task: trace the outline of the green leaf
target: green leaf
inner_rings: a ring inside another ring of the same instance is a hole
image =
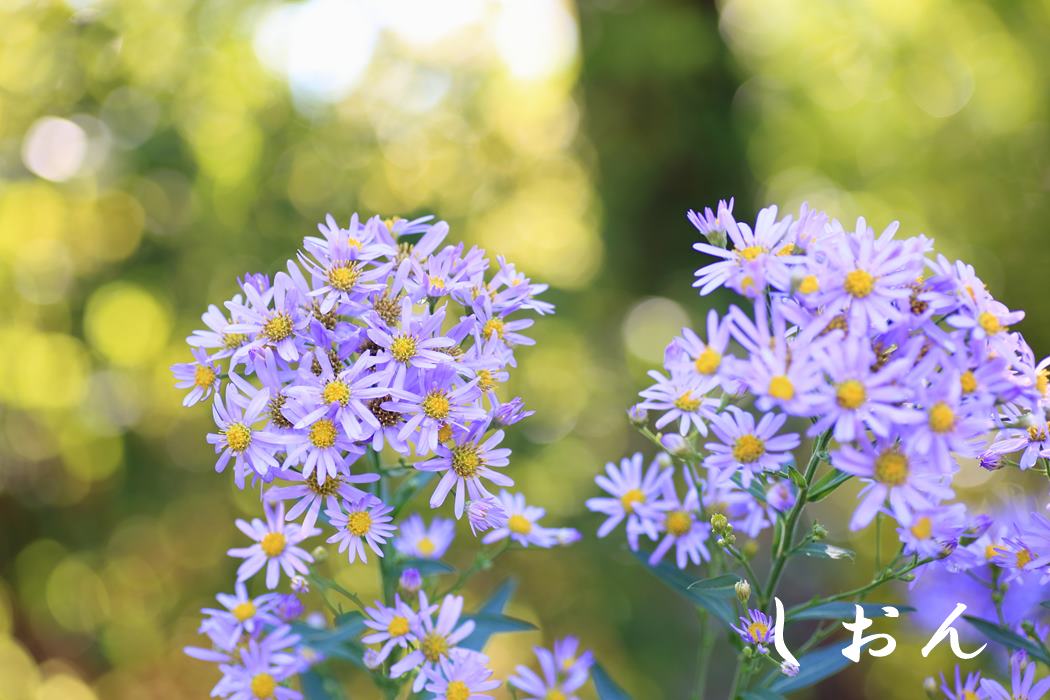
[[[824,475],[820,480],[819,479],[809,492],[808,501],[813,502],[822,500],[833,493],[837,488],[850,479],[853,475],[838,470],[834,470]]]
[[[1046,600],[1048,601],[1044,601],[1040,604],[1042,607],[1050,609],[1050,600]]]
[[[638,551],[633,553],[644,565],[666,585],[673,590],[684,596],[696,605],[709,612],[727,625],[732,625],[735,621],[732,607],[727,598],[727,589],[699,590],[690,588],[693,582],[685,573],[669,564],[661,563],[655,566],[649,565],[646,553]]]
[[[516,581],[508,578],[479,610],[479,613],[492,614],[499,614],[503,612],[512,595],[516,588]]]
[[[630,700],[630,696],[612,679],[600,664],[596,663],[591,668],[592,679],[599,698],[599,700]]]
[[[302,692],[304,696],[304,700],[339,700],[345,696],[339,688],[338,683],[320,674],[316,670],[311,670],[304,673],[300,674],[299,678]]]
[[[817,558],[837,560],[843,559],[847,559],[852,561],[855,557],[855,553],[851,550],[821,542],[810,542],[798,548],[792,554]]]
[[[808,687],[836,674],[852,662],[842,654],[842,650],[848,646],[845,642],[821,648],[808,654],[803,655],[799,660],[799,673],[794,677],[782,676],[770,685],[770,690],[782,694]]]
[[[532,623],[500,614],[481,613],[465,617],[475,623],[475,630],[459,645],[477,651],[481,651],[491,636],[495,634],[529,631],[537,629]]]
[[[1042,646],[1032,641],[994,623],[978,618],[964,615],[963,618],[988,638],[1010,649],[1023,650],[1031,656],[1045,664],[1050,666],[1050,656]]]
[[[832,602],[819,605],[788,616],[789,621],[824,619],[852,620],[856,617],[854,603],[846,602]],[[870,618],[876,618],[886,616],[883,610],[884,604],[868,603],[861,606],[866,616]],[[900,613],[913,612],[914,607],[894,605]]]
[[[732,574],[724,574],[719,576],[695,581],[687,587],[690,591],[698,589],[711,591],[725,589],[733,589],[737,582],[741,580],[739,576]]]
[[[784,696],[769,690],[761,688],[756,688],[742,694],[743,700],[785,700]]]
[[[364,648],[358,640],[365,628],[363,617],[360,612],[354,611],[336,617],[334,627],[318,629],[301,622],[292,623],[292,630],[300,635],[305,645],[318,651],[328,658],[339,658],[353,663],[362,668]]]
[[[766,503],[766,494],[761,480],[756,478],[752,478],[748,486],[744,486],[740,470],[738,470],[731,476],[731,480],[740,488],[749,492],[757,500],[762,503]]]
[[[416,568],[423,577],[451,573],[455,572],[455,568],[439,560],[414,558],[400,560],[398,566],[401,571],[410,568]]]

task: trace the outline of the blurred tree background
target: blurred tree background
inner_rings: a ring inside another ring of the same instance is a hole
[[[1038,352],[1050,350],[1050,305],[1042,292],[1050,187],[1050,0],[1004,3],[967,0],[725,0],[715,3],[625,0],[315,0],[280,2],[175,0],[8,0],[0,6],[0,538],[0,698],[46,700],[205,698],[215,670],[182,656],[181,647],[196,641],[197,610],[231,585],[235,565],[223,554],[238,538],[231,520],[258,507],[212,471],[205,413],[182,410],[167,367],[189,355],[182,342],[208,304],[231,296],[238,273],[277,270],[325,214],[439,215],[464,239],[510,258],[535,279],[551,282],[559,315],[541,322],[510,387],[538,411],[516,443],[512,474],[549,517],[592,534],[597,522],[581,512],[602,464],[638,447],[622,415],[673,333],[721,300],[698,300],[690,288],[695,235],[683,212],[734,195],[742,219],[768,201],[794,209],[805,199],[847,221],[863,212],[878,229],[898,217],[906,233],[926,232],[949,254],[971,260],[999,297],[1030,314],[1023,329]],[[616,542],[588,538],[569,550],[509,557],[480,586],[512,574],[523,581],[514,614],[542,623],[547,637],[578,633],[637,698],[682,698],[690,685],[697,632],[688,606],[665,593]],[[916,650],[903,644],[894,658],[860,665],[819,697],[917,698],[923,676],[948,664],[947,656],[921,664]],[[539,633],[502,637],[491,652],[505,676],[541,637]],[[858,564],[819,570],[820,585],[849,584],[867,575],[863,542]],[[361,565],[343,575],[348,585],[372,591],[374,572]],[[801,598],[812,584],[797,571],[791,579]],[[981,474],[967,484],[980,499]],[[468,541],[451,558],[466,561]]]

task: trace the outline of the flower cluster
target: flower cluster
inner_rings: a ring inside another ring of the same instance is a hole
[[[524,495],[507,491],[515,482],[506,473],[512,450],[502,446],[506,429],[531,415],[519,397],[501,401],[498,392],[516,366],[516,349],[535,343],[527,334],[535,316],[553,313],[553,305],[538,298],[547,285],[534,283],[501,257],[493,263],[481,248],[445,244],[449,226],[430,218],[361,221],[355,214],[344,228],[330,216],[280,273],[244,275],[235,296],[201,316],[205,326],[188,337],[194,361],[172,367],[187,406],[210,401],[215,428],[207,437],[217,456],[215,470],[232,472],[236,487],[259,489],[264,517],[235,522],[250,542],[228,551],[239,560],[236,598],[222,599],[227,612],[208,611],[201,631],[211,639],[212,650],[191,650],[192,655],[219,663],[224,675],[213,694],[233,698],[299,697],[285,682],[323,654],[307,632],[286,626],[288,613],[302,614],[304,603],[272,592],[250,600],[244,585],[261,572],[267,590],[277,590],[283,580],[320,579],[312,566],[319,551],[304,542],[322,536],[352,563],[383,557],[384,590],[392,595],[397,580],[415,606],[389,598],[368,611],[370,632],[364,637],[360,660],[390,678],[411,680],[413,688],[452,698],[473,697],[496,686],[481,655],[456,646],[472,631],[472,621],[457,625],[464,599],[445,595],[439,608],[428,603],[424,589],[427,579],[450,571],[444,563],[426,570],[413,564],[442,558],[454,540],[457,522],[466,514],[472,533],[484,533],[482,545],[507,539],[486,561],[513,544],[547,547],[569,544],[579,538],[575,530],[546,528],[538,522],[544,510],[526,504]],[[421,489],[429,489],[429,508],[448,508],[457,520],[435,516],[428,524],[419,513],[402,517],[402,509]]]
[[[954,476],[962,469],[1050,469],[1050,359],[1039,362],[1015,326],[1025,315],[995,300],[972,266],[934,254],[932,239],[922,236],[900,238],[896,222],[878,233],[861,217],[851,229],[804,204],[798,216],[781,216],[775,206],[761,210],[753,226],[735,220],[732,200],[688,216],[704,238],[693,247],[709,258],[697,272],[695,286],[703,296],[725,287],[743,300],[725,310],[709,310],[704,334],[685,328],[666,348],[662,369],[649,372],[653,383],[641,391],[642,401],[628,411],[629,419],[662,450],[646,469],[641,453],[609,466],[596,482],[606,495],[588,500],[588,508],[607,517],[597,533],[604,538],[622,522],[632,551],[646,544],[652,566],[673,548],[678,569],[723,556],[750,575],[750,554],[735,547],[735,530],[752,538],[776,524],[770,580],[760,599],[769,604],[786,559],[827,535],[821,525],[795,543],[793,533],[806,502],[825,498],[850,479],[862,484],[848,527],[860,531],[879,519],[894,521],[902,548],[888,577],[909,580],[925,571],[940,569],[948,579],[982,580],[988,605],[1013,581],[1050,581],[1050,519],[1029,509],[999,519],[971,513],[967,504],[955,501]],[[753,609],[737,629],[744,641],[764,648],[768,617]],[[797,455],[802,444],[813,447],[809,457]]]

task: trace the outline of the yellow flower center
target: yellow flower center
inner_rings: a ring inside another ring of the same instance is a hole
[[[446,393],[438,389],[427,394],[422,401],[421,406],[423,413],[428,417],[438,420],[442,420],[448,417],[451,406],[450,401]]]
[[[252,601],[245,601],[235,606],[231,611],[232,615],[240,622],[244,622],[252,618],[256,612],[256,607]]]
[[[973,691],[969,690],[963,690],[963,700],[979,700],[979,696]]]
[[[875,460],[874,471],[875,479],[879,482],[891,486],[900,486],[906,482],[909,472],[909,461],[902,453],[894,449],[888,449],[880,454]]]
[[[747,630],[752,640],[760,640],[764,639],[769,630],[768,625],[760,621],[753,621],[748,626]]]
[[[484,392],[490,391],[496,387],[497,383],[491,370],[486,369],[482,369],[477,371],[477,387]]]
[[[763,440],[752,434],[746,434],[739,437],[736,441],[732,451],[734,459],[744,464],[749,464],[754,462],[760,458],[765,454],[765,445]]]
[[[847,293],[858,299],[867,297],[872,293],[875,281],[875,279],[871,274],[864,270],[856,269],[847,274],[844,281],[844,288]]]
[[[398,637],[406,635],[410,629],[409,621],[404,616],[394,616],[388,625],[388,634],[394,637]]]
[[[815,275],[808,275],[803,277],[799,284],[798,288],[799,294],[808,295],[819,291],[819,281]]]
[[[567,700],[567,696],[560,690],[556,688],[550,688],[546,693],[543,700]]]
[[[366,511],[358,511],[349,514],[346,529],[353,535],[360,537],[365,535],[371,530],[372,524],[372,516]]]
[[[775,398],[787,401],[793,399],[795,392],[794,385],[788,377],[784,375],[779,375],[773,377],[770,381],[768,389],[768,393]]]
[[[435,663],[439,661],[448,651],[448,643],[446,639],[436,632],[432,632],[423,639],[420,645],[420,650],[428,661]]]
[[[327,383],[322,392],[323,401],[327,404],[338,403],[343,406],[347,405],[351,394],[349,386],[344,382],[340,380],[334,380]]]
[[[515,534],[526,535],[530,534],[533,528],[532,522],[522,515],[518,514],[515,514],[509,517],[507,525],[509,530]]]
[[[482,334],[486,338],[491,338],[494,333],[500,339],[504,338],[505,326],[505,322],[500,318],[495,317],[491,318],[484,324]]]
[[[214,383],[216,378],[216,374],[213,368],[207,365],[198,365],[195,370],[194,381],[195,386],[205,389],[211,387]]]
[[[745,260],[750,261],[754,261],[761,255],[766,252],[766,249],[760,246],[750,246],[737,250],[738,254]]]
[[[463,479],[469,479],[477,473],[478,469],[481,465],[481,456],[478,452],[478,446],[474,443],[465,443],[461,445],[456,445],[449,450],[451,466],[458,476],[462,476]]]
[[[996,316],[990,312],[982,312],[978,318],[978,323],[984,331],[990,335],[996,335],[1004,329],[997,316]]]
[[[1005,551],[1003,547],[992,544],[988,544],[985,549],[985,554],[986,560],[992,560]]]
[[[944,433],[949,432],[955,427],[955,414],[949,405],[940,401],[930,409],[928,422],[931,429],[937,433]]]
[[[345,292],[350,291],[360,278],[361,270],[359,263],[345,263],[340,265],[332,267],[328,272],[327,276],[329,285],[335,289]]]
[[[429,537],[423,536],[418,541],[416,547],[417,551],[422,555],[426,557],[432,556],[436,550],[436,545]]]
[[[964,394],[970,394],[976,391],[978,387],[978,383],[974,373],[968,370],[962,374],[960,381],[961,387]]]
[[[866,400],[866,390],[864,384],[858,380],[847,380],[837,385],[836,391],[836,397],[838,405],[843,408],[849,410],[855,410],[864,404]]]
[[[260,543],[261,549],[267,557],[273,558],[278,556],[284,551],[286,544],[286,539],[283,533],[279,532],[268,532],[262,539]]]
[[[293,331],[293,324],[291,318],[288,314],[282,312],[275,315],[268,320],[263,326],[262,333],[273,342],[279,342],[285,339],[291,335]]]
[[[719,369],[722,358],[720,354],[710,347],[706,347],[696,359],[694,363],[696,371],[703,375],[712,375]]]
[[[433,275],[428,278],[429,283],[433,288],[441,290],[445,288],[445,280],[438,276]]]
[[[254,697],[260,700],[268,700],[273,697],[277,686],[276,680],[269,673],[260,673],[253,677],[250,685],[250,689]]]
[[[232,334],[223,334],[223,342],[225,349],[230,350],[237,348],[244,344],[247,340],[247,336],[245,334],[236,333]]]
[[[391,354],[396,361],[403,363],[407,363],[416,354],[417,346],[417,341],[413,336],[399,335],[393,339],[390,349]]]
[[[932,522],[930,518],[923,516],[910,529],[911,533],[917,538],[923,540],[930,538],[932,534]]]
[[[1022,549],[1015,554],[1017,568],[1023,568],[1030,563],[1033,558],[1031,552],[1027,549]]]
[[[675,408],[685,412],[693,412],[699,409],[701,402],[701,398],[694,398],[692,392],[687,390],[674,401]]]
[[[686,511],[680,510],[676,510],[668,512],[665,521],[665,527],[668,533],[675,536],[682,536],[690,531],[692,526],[692,518]]]
[[[242,423],[238,422],[232,424],[227,427],[224,433],[226,442],[228,446],[232,451],[237,453],[244,452],[250,445],[252,437],[252,430]]]
[[[646,495],[642,490],[636,488],[626,491],[620,498],[620,500],[623,508],[626,513],[633,513],[635,505],[640,503],[643,504],[646,502]]]
[[[335,444],[337,436],[337,430],[333,421],[323,417],[313,424],[309,431],[309,441],[316,447],[322,449],[330,448]]]
[[[469,700],[471,693],[469,686],[461,680],[455,680],[448,683],[445,692],[446,700]]]
[[[1029,426],[1027,430],[1029,437],[1030,442],[1039,442],[1047,440],[1048,430],[1050,427],[1050,423],[1048,423],[1046,427],[1038,426]]]
[[[1042,369],[1037,372],[1036,381],[1036,387],[1040,394],[1045,396],[1050,388],[1050,370]]]

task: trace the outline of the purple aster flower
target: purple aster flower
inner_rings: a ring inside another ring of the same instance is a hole
[[[454,340],[439,334],[445,315],[444,306],[431,314],[427,312],[415,314],[411,300],[405,298],[402,302],[399,322],[396,330],[388,331],[376,325],[368,329],[367,334],[370,340],[382,350],[382,356],[404,367],[409,366],[422,369],[429,369],[450,362],[452,358],[441,349],[454,346]]]
[[[513,486],[513,480],[493,468],[506,467],[509,463],[510,449],[497,447],[504,439],[504,431],[498,430],[487,437],[488,421],[482,421],[472,424],[469,430],[453,429],[450,446],[442,445],[437,446],[437,456],[415,466],[422,471],[444,472],[430,499],[430,507],[436,508],[443,504],[451,490],[455,487],[455,500],[454,511],[457,519],[462,516],[467,498],[477,500],[491,495],[481,480],[485,479],[499,486]]]
[[[655,427],[659,430],[677,421],[679,433],[684,436],[694,429],[701,435],[707,436],[707,423],[714,415],[719,401],[706,395],[718,387],[718,383],[710,378],[704,380],[682,376],[668,377],[653,369],[647,373],[657,383],[639,393],[645,400],[638,405],[641,409],[660,411],[664,413],[655,421]]]
[[[979,689],[981,676],[980,672],[968,673],[964,682],[961,676],[960,668],[957,664],[954,669],[954,682],[949,682],[942,673],[940,677],[941,681],[940,689],[947,700],[986,700],[987,696]]]
[[[494,310],[492,299],[487,295],[483,295],[474,300],[472,307],[474,312],[472,318],[482,338],[487,339],[495,338],[509,346],[528,345],[534,345],[536,341],[518,332],[532,326],[534,322],[532,319],[523,319],[509,320],[503,315]]]
[[[291,622],[298,619],[304,614],[306,609],[304,604],[300,597],[294,593],[281,594],[277,596],[274,603],[274,611],[281,622]]]
[[[711,427],[715,435],[720,441],[705,444],[709,454],[704,460],[704,465],[709,469],[722,472],[740,469],[745,485],[749,484],[752,476],[763,471],[776,471],[792,460],[791,451],[800,445],[800,439],[797,433],[776,435],[788,418],[783,414],[765,413],[757,424],[753,415],[735,406],[729,406],[726,411],[712,418]]]
[[[734,198],[730,198],[728,202],[724,200],[719,201],[715,210],[706,206],[702,212],[688,210],[687,218],[713,246],[724,248],[727,238],[727,227],[736,223],[731,214],[734,204]]]
[[[220,394],[215,394],[213,404],[213,418],[220,432],[207,434],[207,442],[215,446],[215,450],[219,457],[215,466],[217,472],[223,472],[229,462],[233,458],[235,482],[239,488],[243,488],[245,476],[251,471],[265,479],[279,466],[274,455],[281,441],[280,436],[254,427],[261,419],[269,398],[269,392],[265,390],[259,391],[245,407],[241,408],[242,400],[233,383],[227,385],[224,402]]]
[[[436,624],[433,619],[433,610],[424,592],[420,591],[418,614],[411,631],[419,645],[391,667],[390,674],[392,678],[397,678],[414,669],[421,669],[413,684],[413,692],[419,692],[423,689],[428,673],[439,672],[439,663],[450,656],[460,642],[467,638],[474,630],[476,624],[470,620],[460,623],[464,599],[460,596],[446,595],[441,602]]]
[[[673,546],[676,551],[676,565],[681,569],[685,569],[689,561],[696,565],[711,558],[705,543],[711,532],[710,525],[699,520],[700,508],[699,494],[686,471],[687,492],[684,499],[679,499],[673,480],[667,479],[662,482],[661,500],[654,505],[661,517],[656,523],[657,529],[665,534],[649,558],[649,563],[652,567],[659,563]]]
[[[1011,659],[1011,686],[1009,691],[997,681],[989,679],[981,679],[980,687],[989,700],[1041,700],[1050,690],[1050,676],[1036,682],[1037,664],[1031,663],[1023,664],[1019,656],[1013,655]]]
[[[394,545],[398,552],[408,557],[413,557],[425,559],[440,559],[448,549],[455,537],[455,524],[453,520],[435,517],[428,526],[419,514],[414,514],[401,523],[399,537],[395,540]]]
[[[468,519],[473,535],[495,528],[500,528],[506,525],[508,517],[507,513],[499,499],[492,496],[469,501],[466,507]]]
[[[893,240],[899,226],[897,222],[892,223],[877,238],[862,216],[857,221],[855,233],[825,237],[820,247],[823,253],[823,264],[817,273],[820,290],[814,297],[813,303],[824,308],[829,316],[845,312],[851,331],[860,333],[868,329],[882,331],[905,316],[899,306],[911,296],[910,284],[921,276],[925,264],[921,252],[913,250],[914,244]]]
[[[793,247],[784,249],[784,240],[791,222],[791,217],[777,221],[777,207],[771,206],[760,210],[753,230],[746,224],[736,222],[728,208],[724,210],[720,207],[716,219],[724,223],[725,230],[732,247],[728,249],[708,243],[695,243],[693,249],[720,259],[697,270],[693,286],[699,288],[701,295],[705,295],[722,286],[727,286],[741,294],[752,297],[758,295],[770,281],[777,287],[785,284],[790,275],[789,268],[794,261],[788,258]],[[707,223],[694,214],[690,219],[703,233],[702,222],[709,230],[715,230]]]
[[[415,441],[417,454],[422,455],[433,453],[438,447],[440,430],[446,426],[464,429],[469,422],[483,420],[487,413],[475,403],[480,393],[477,387],[477,380],[464,384],[455,385],[455,371],[448,368],[442,368],[429,374],[413,398],[393,401],[391,408],[407,417],[398,434],[399,439],[406,440],[418,431]]]
[[[772,510],[778,513],[786,513],[794,506],[797,496],[793,485],[788,480],[777,480],[766,490],[766,502]]]
[[[1019,452],[1018,465],[1023,470],[1034,467],[1042,454],[1050,453],[1050,424],[1047,423],[1045,415],[1041,413],[1039,417],[1008,407],[1004,407],[1002,419],[1009,427],[1001,429],[987,451],[980,456],[981,465],[987,469],[996,469],[1003,466],[1003,457]]]
[[[913,511],[907,516],[901,519],[897,530],[905,553],[913,553],[925,558],[930,557],[935,558],[955,549],[966,532],[968,525],[968,516],[966,506],[960,503]]]
[[[217,305],[211,304],[201,318],[208,330],[194,330],[187,339],[187,344],[194,348],[199,348],[216,351],[211,354],[211,360],[219,360],[232,356],[237,349],[248,340],[247,336],[243,334],[229,333],[227,329],[231,322]],[[237,295],[227,303],[227,306],[238,307],[243,303],[241,295]]]
[[[497,271],[487,286],[487,295],[493,299],[494,308],[506,313],[516,310],[525,310],[532,311],[542,316],[554,312],[554,304],[537,299],[537,296],[547,290],[550,285],[534,283],[526,276],[518,271],[516,267],[502,256],[497,256]]]
[[[700,379],[713,378],[721,385],[728,389],[729,380],[720,371],[730,341],[731,333],[731,323],[720,319],[718,313],[713,309],[708,312],[706,327],[707,342],[701,340],[690,328],[683,328],[681,335],[673,339],[666,349],[664,364],[674,375],[692,376]]]
[[[628,544],[634,552],[638,547],[638,534],[644,532],[652,541],[658,538],[656,523],[660,514],[653,506],[659,499],[665,482],[672,478],[673,470],[659,458],[653,461],[643,473],[643,456],[641,452],[621,460],[619,468],[614,462],[606,464],[606,474],[597,476],[595,480],[598,486],[610,496],[587,499],[586,506],[589,510],[607,516],[597,533],[602,539],[626,519],[628,523]]]
[[[281,439],[285,446],[286,456],[282,466],[285,470],[300,464],[304,478],[313,475],[319,485],[323,486],[327,480],[340,475],[349,476],[349,464],[364,453],[364,448],[343,432],[341,424],[327,414],[329,407],[325,406],[320,414],[310,406],[291,401],[283,408],[283,413],[293,424],[294,430],[285,433]]]
[[[842,342],[828,344],[816,358],[828,381],[818,385],[811,402],[812,415],[818,418],[809,431],[810,436],[818,435],[833,427],[834,438],[841,442],[849,442],[864,434],[869,429],[878,436],[887,437],[895,427],[917,422],[923,418],[915,409],[902,405],[908,399],[908,391],[902,384],[905,377],[914,367],[913,357],[907,356],[896,358],[875,370],[878,360],[869,340],[865,336],[849,335]]]
[[[248,342],[238,347],[231,360],[235,363],[244,360],[251,351],[273,346],[280,358],[288,362],[298,360],[301,351],[296,341],[298,336],[304,332],[309,324],[309,317],[303,313],[298,292],[291,278],[283,272],[276,275],[274,287],[262,293],[253,285],[243,285],[246,303],[227,302],[227,306],[237,320],[226,328],[227,333],[248,335]]]
[[[489,660],[484,654],[466,649],[454,649],[447,657],[443,658],[434,666],[423,671],[427,681],[425,686],[426,690],[434,694],[434,700],[493,700],[493,696],[486,693],[501,686],[501,681],[492,679],[492,671],[488,666]]]
[[[731,628],[737,632],[744,643],[754,645],[760,654],[768,653],[768,645],[773,642],[774,628],[774,623],[772,618],[761,611],[756,609],[749,609],[747,616],[739,618],[739,625]]]
[[[527,504],[523,494],[500,490],[499,499],[508,517],[505,525],[493,529],[483,537],[482,542],[488,544],[509,538],[525,547],[532,545],[548,549],[556,544],[551,531],[538,525],[538,520],[545,515],[545,509]]]
[[[348,550],[349,563],[353,563],[359,557],[362,562],[367,562],[366,543],[378,557],[383,557],[382,545],[391,537],[397,528],[392,523],[393,518],[390,514],[393,509],[371,494],[367,494],[352,501],[345,501],[342,507],[326,509],[325,513],[336,532],[325,541],[333,544],[338,543],[340,554]]]
[[[776,513],[763,505],[749,490],[740,488],[732,478],[733,472],[727,471],[720,474],[712,473],[710,479],[700,484],[700,491],[705,511],[710,514],[719,513],[725,516],[733,527],[753,538],[770,525]]]
[[[245,581],[266,567],[266,588],[273,589],[277,587],[282,569],[288,578],[297,574],[307,575],[309,570],[306,563],[313,563],[313,557],[297,545],[305,539],[320,533],[318,530],[285,523],[283,505],[273,508],[264,504],[265,522],[255,517],[250,523],[238,518],[235,526],[256,543],[246,548],[234,548],[227,551],[230,556],[245,559],[238,569],[238,581]]]
[[[176,380],[176,387],[180,389],[192,389],[184,398],[183,405],[188,407],[206,399],[219,389],[221,371],[218,365],[210,361],[206,352],[198,347],[192,347],[191,352],[195,362],[175,364],[170,368]]]
[[[895,441],[880,439],[873,444],[865,440],[859,446],[845,445],[831,454],[831,463],[837,469],[861,478],[866,485],[860,494],[861,503],[855,511],[850,524],[851,531],[867,526],[887,501],[895,519],[908,521],[914,511],[932,507],[942,500],[952,496],[953,492],[946,484],[946,478],[924,457],[907,450]]]
[[[232,700],[256,700],[263,698],[278,700],[299,700],[303,697],[301,693],[282,684],[296,674],[293,669],[279,663],[279,659],[275,659],[267,646],[252,639],[241,653],[241,663],[220,666],[224,676],[212,694]]]
[[[204,626],[215,626],[227,637],[222,647],[232,649],[243,634],[254,635],[263,629],[265,625],[276,626],[281,623],[274,613],[276,599],[274,594],[265,594],[254,598],[249,596],[243,582],[237,581],[234,594],[218,594],[217,599],[224,609],[222,610],[206,608],[201,611],[210,617],[205,621]]]
[[[300,253],[299,258],[305,269],[311,273],[317,284],[311,294],[320,298],[320,310],[324,313],[331,311],[338,303],[351,304],[358,302],[368,293],[385,289],[385,284],[380,280],[387,275],[392,267],[392,263],[376,263],[376,259],[394,254],[393,247],[378,239],[377,232],[383,226],[377,216],[362,227],[356,214],[352,215],[348,229],[340,228],[330,213],[323,224],[318,224],[318,229],[324,238],[306,237],[303,242],[307,255]]]
[[[494,421],[497,425],[508,427],[517,423],[534,414],[536,411],[525,410],[523,401],[521,397],[515,397],[509,401],[500,403],[494,392],[489,394],[493,405],[493,409],[492,413]]]
[[[399,578],[398,586],[400,590],[410,594],[415,594],[421,589],[423,582],[423,577],[418,569],[409,567],[403,570]]]
[[[359,498],[366,493],[352,484],[371,483],[379,480],[380,475],[375,473],[353,474],[349,475],[339,474],[320,483],[315,479],[293,470],[283,470],[276,477],[294,483],[284,486],[273,486],[266,491],[266,498],[270,503],[298,499],[287,513],[287,520],[296,520],[305,513],[302,526],[312,530],[323,507],[337,510],[340,498],[349,501]]]
[[[960,375],[956,372],[950,372],[940,376],[934,385],[918,387],[915,400],[924,410],[924,419],[908,430],[908,447],[928,456],[931,463],[944,474],[952,472],[957,468],[952,453],[971,458],[977,457],[982,450],[986,434],[993,426],[986,407],[979,403],[964,400]]]
[[[540,665],[541,675],[524,665],[517,666],[514,675],[508,678],[508,684],[525,694],[522,700],[547,700],[551,698],[558,698],[566,700],[579,700],[574,693],[587,682],[594,661],[593,654],[589,651],[578,654],[579,640],[571,636],[555,641],[552,651],[542,647],[534,647],[534,652]]]
[[[377,665],[386,660],[395,647],[407,650],[410,643],[418,642],[412,631],[418,620],[418,614],[396,594],[393,607],[388,607],[377,601],[373,607],[365,609],[365,625],[370,631],[361,640],[366,644],[372,645],[381,644],[376,661]],[[424,612],[430,616],[438,606],[432,606]]]

